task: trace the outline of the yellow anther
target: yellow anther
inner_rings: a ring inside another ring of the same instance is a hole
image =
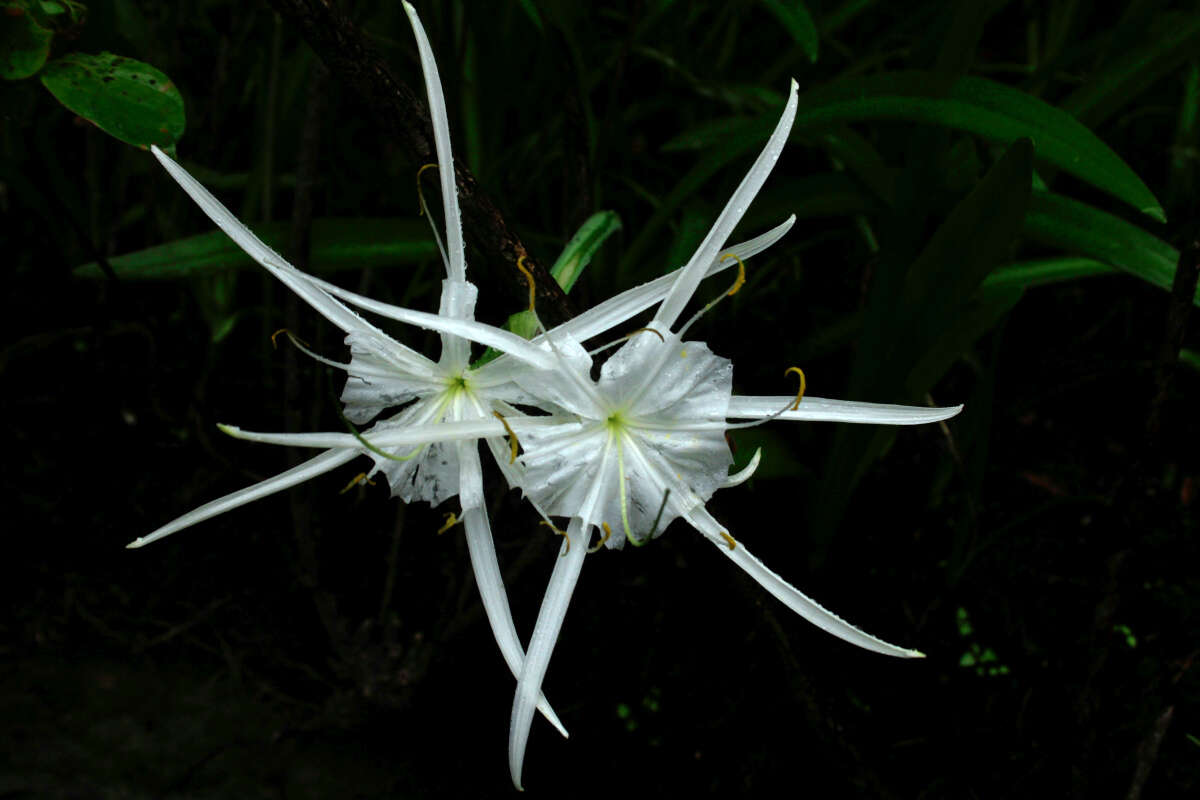
[[[421,187],[421,177],[424,172],[429,169],[437,169],[439,164],[433,163],[429,163],[422,166],[418,171],[416,177],[417,191],[419,203],[419,216],[426,214],[427,210]]]
[[[732,287],[727,291],[726,296],[734,296],[744,285],[746,281],[746,272],[744,262],[736,255],[732,253],[727,253],[719,259],[723,262],[731,258],[736,260],[738,265],[738,275]]]
[[[625,339],[629,339],[638,334],[644,332],[648,332],[652,333],[665,343],[665,339],[660,332],[653,328],[648,327],[644,327],[633,330],[623,337]]]
[[[549,522],[542,519],[538,524],[548,527],[557,535],[563,536],[566,541],[566,546],[563,555],[569,554],[570,544],[570,538],[566,531],[559,529]]]
[[[612,533],[610,526],[606,523],[602,521],[601,526],[604,531],[603,537],[592,547],[587,552],[592,553],[599,551],[609,539],[611,537]]]
[[[510,464],[514,463],[519,451],[519,441],[517,436],[504,417],[499,411],[493,411],[494,416],[499,419],[507,432],[509,439],[509,443],[511,451],[510,458]]]
[[[535,282],[532,273],[525,265],[526,256],[522,255],[518,259],[516,265],[517,269],[524,275],[528,283],[529,291],[529,311],[533,313],[535,306]]]
[[[460,521],[453,512],[448,512],[444,514],[444,524],[436,532],[439,536],[460,522]]]
[[[720,535],[725,541],[731,551],[736,548],[736,542],[731,535],[724,531],[720,531]]]
[[[280,344],[275,340],[280,338],[280,332],[284,336],[288,337],[289,341],[303,349],[308,347],[308,343],[291,331],[283,327],[271,334],[271,348],[280,349]]]
[[[793,366],[784,371],[785,377],[789,374],[795,372],[799,377],[799,388],[794,403],[790,406],[790,410],[796,411],[804,395],[806,387],[806,380],[804,372],[800,368]]]
[[[367,473],[363,472],[356,476],[343,488],[339,492],[339,494],[344,494],[357,485],[365,481],[369,486],[374,486],[375,482],[367,477]]]

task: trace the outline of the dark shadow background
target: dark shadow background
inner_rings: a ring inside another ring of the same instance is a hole
[[[29,81],[1,86],[5,288],[1,296],[0,419],[5,552],[0,558],[0,798],[264,798],[509,796],[505,741],[514,684],[490,637],[458,532],[437,536],[442,510],[390,500],[383,485],[340,493],[357,464],[133,552],[123,544],[205,501],[287,468],[289,453],[221,436],[218,421],[258,430],[340,429],[324,367],[270,346],[269,333],[288,324],[327,356],[344,358],[338,335],[256,271],[171,281],[80,278],[74,266],[212,229],[148,154],[106,137]],[[827,547],[814,547],[810,522],[834,427],[778,423],[732,438],[741,455],[764,443],[764,470],[746,486],[716,494],[709,507],[757,556],[820,602],[877,635],[927,652],[927,660],[902,663],[851,648],[797,619],[679,522],[650,546],[588,559],[544,687],[573,736],[564,742],[537,719],[524,768],[529,794],[768,793],[865,798],[1186,797],[1200,779],[1197,658],[1197,369],[1181,364],[1160,409],[1167,420],[1158,439],[1146,436],[1170,293],[1117,274],[1032,289],[941,378],[928,399],[989,413],[901,431],[885,456],[867,468]],[[615,208],[625,229],[605,245],[570,298],[581,309],[685,259],[753,158],[736,158],[684,199],[626,275],[616,271],[622,253],[702,152],[661,150],[669,139],[708,120],[774,109],[792,74],[806,87],[850,72],[922,67],[937,53],[955,3],[806,3],[823,33],[815,66],[761,4],[536,3],[542,31],[519,3],[420,4],[445,83],[456,150],[538,258],[548,265],[589,212]],[[245,220],[289,220],[313,57],[294,29],[262,4],[197,0],[175,4],[97,2],[61,49],[116,50],[160,66],[183,89],[189,117],[179,153]],[[859,196],[803,193],[831,164],[821,147],[792,144],[734,240],[756,234],[800,206],[809,209],[783,243],[749,263],[750,284],[698,325],[694,335],[734,361],[737,392],[786,395],[785,367],[801,363],[814,396],[843,397],[858,342],[844,321],[862,309],[876,263],[854,220],[875,224],[887,213]],[[1148,42],[1190,5],[1134,2],[1123,17],[1071,3],[1004,2],[986,19],[968,69],[1056,102],[1120,52],[1121,36]],[[315,216],[414,217],[414,164],[374,128],[370,111],[331,81],[324,94]],[[1065,180],[1063,188],[1178,243],[1192,215],[1196,153],[1174,150],[1187,66],[1180,64],[1094,127],[1164,201],[1171,223],[1160,228]],[[486,469],[495,535],[519,629],[527,637],[558,545],[493,469]],[[429,310],[436,302],[439,264],[342,271],[333,280],[380,299]],[[353,11],[398,78],[421,91],[415,51],[399,4],[360,2]],[[513,310],[507,269],[472,249],[469,275],[481,285],[480,318],[498,324]],[[880,122],[857,127],[898,171],[906,167],[914,125]],[[993,161],[988,145],[956,133],[945,141]],[[929,232],[974,179],[935,202]],[[398,331],[410,345],[435,354],[435,337]],[[880,402],[924,402],[897,392]]]

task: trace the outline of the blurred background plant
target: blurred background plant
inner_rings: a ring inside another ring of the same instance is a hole
[[[637,779],[650,790],[751,791],[797,785],[843,797],[1009,797],[1033,793],[1181,796],[1198,787],[1196,453],[1197,336],[1184,328],[1195,292],[1200,16],[1193,3],[1132,0],[1116,11],[1070,0],[987,2],[832,0],[594,3],[518,0],[418,4],[440,64],[458,156],[530,255],[553,269],[577,309],[683,263],[767,134],[793,75],[803,93],[791,145],[734,239],[799,215],[787,239],[749,264],[747,287],[694,331],[733,362],[739,392],[787,394],[784,367],[802,365],[814,396],[968,406],[949,426],[901,430],[796,425],[738,432],[732,443],[741,464],[761,445],[764,463],[749,487],[758,525],[734,532],[797,585],[872,632],[930,653],[926,663],[897,664],[854,651],[793,619],[689,536],[597,560],[580,586],[547,691],[574,736],[565,743],[535,727],[527,785],[536,793],[585,774],[597,794]],[[357,96],[354,69],[377,57],[398,81],[421,93],[415,51],[398,2],[339,3],[367,49],[329,49],[315,0],[0,3],[0,209],[4,213],[3,476],[11,553],[4,560],[3,670],[0,793],[46,797],[506,795],[503,748],[512,686],[483,624],[461,540],[441,535],[439,510],[391,502],[383,485],[339,491],[354,471],[233,513],[134,554],[122,544],[209,498],[280,469],[284,453],[214,436],[217,421],[259,429],[338,429],[333,376],[268,338],[285,325],[335,359],[342,344],[209,224],[139,146],[174,144],[183,163],[272,244],[312,271],[383,300],[429,309],[441,271],[415,196],[418,162],[392,126],[403,101]],[[493,475],[493,516],[519,630],[528,635],[556,544]],[[480,318],[500,324],[523,306],[511,255],[468,217],[469,274],[481,287]],[[406,331],[407,340],[431,353],[436,338]]]

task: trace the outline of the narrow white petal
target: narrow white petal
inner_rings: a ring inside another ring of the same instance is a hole
[[[963,409],[962,405],[947,407],[923,407],[848,401],[805,396],[795,411],[788,410],[778,415],[778,419],[805,421],[826,421],[873,424],[910,425],[938,422],[955,416]],[[782,409],[791,405],[795,397],[781,396],[735,396],[731,398],[726,417],[730,419],[761,419],[774,416]]]
[[[568,333],[581,342],[613,329],[666,297],[682,271],[681,267],[661,277],[621,293],[585,311],[554,329],[551,334]],[[737,265],[736,259],[721,259],[730,253],[744,260],[764,251],[785,235],[793,225],[796,219],[794,215],[767,232],[744,242],[721,250],[711,261],[703,277],[709,277]]]
[[[797,83],[792,79],[788,100],[781,118],[766,145],[727,203],[711,229],[683,270],[656,314],[650,327],[669,328],[673,326],[706,272],[710,263],[714,259],[760,189],[773,168],[783,150],[795,116],[797,105]]]
[[[363,309],[387,318],[442,333],[454,334],[463,338],[493,347],[540,368],[550,368],[555,363],[549,354],[517,335],[499,328],[465,319],[448,319],[435,314],[417,311],[371,299],[316,278],[310,278],[311,283],[333,296]]]
[[[522,766],[536,702],[555,645],[588,548],[583,523],[577,518],[573,518],[568,526],[567,537],[563,542],[544,598],[517,685],[510,722],[509,751],[510,773],[515,787],[522,791],[521,780]]]
[[[484,608],[495,639],[510,670],[515,678],[519,677],[525,656],[516,631],[498,563],[486,509],[479,507],[463,510],[463,519],[467,543],[474,574]],[[540,694],[537,700],[537,708],[562,736],[568,737],[567,731],[544,697]],[[466,444],[461,447],[476,448],[475,444]],[[462,452],[460,448],[460,463],[463,463]],[[478,458],[474,467],[479,468]]]
[[[500,420],[489,420],[458,422],[443,422],[424,425],[408,425],[396,427],[386,427],[386,422],[362,434],[364,439],[380,449],[479,438],[489,436],[503,435],[505,430]],[[348,449],[359,453],[368,451],[353,434],[324,432],[308,433],[277,433],[245,431],[235,426],[219,425],[221,431],[235,438],[276,445],[325,449]]]
[[[729,476],[721,488],[730,488],[738,486],[748,480],[754,473],[760,464],[762,451],[761,447],[756,449],[751,459],[745,468]]]
[[[433,130],[444,211],[447,238],[448,276],[451,280],[465,281],[465,264],[464,247],[447,113],[438,71],[428,39],[414,7],[408,2],[403,3],[415,36],[426,87]]]
[[[168,172],[212,220],[242,249],[331,322],[348,333],[371,327],[356,314],[314,286],[306,275],[293,267],[263,242],[185,170],[156,146],[152,144],[151,151]]]
[[[809,598],[768,568],[739,542],[731,550],[722,533],[726,531],[705,509],[697,507],[686,515],[687,520],[723,553],[770,593],[799,615],[823,630],[850,643],[871,651],[891,656],[906,658],[921,658],[925,655],[919,651],[893,645],[863,631],[847,622]]]
[[[442,292],[438,312],[440,316],[473,321],[478,289],[471,282],[448,279],[442,282]],[[470,341],[454,334],[442,333],[441,337],[442,343],[442,353],[439,362],[446,370],[456,374],[467,368],[470,362]]]
[[[233,509],[307,481],[350,461],[360,453],[347,450],[330,450],[280,474],[207,503],[161,527],[146,536],[136,539],[128,544],[127,548],[138,548],[198,523]]]
[[[386,422],[380,423],[361,435],[374,446],[385,449],[406,446],[415,446],[439,441],[448,442],[489,437],[504,437],[507,431],[499,418],[442,422],[426,425],[391,425]],[[245,431],[236,426],[222,424],[217,427],[231,437],[262,443],[311,448],[350,449],[360,453],[365,450],[363,444],[351,434],[326,432],[308,433],[274,433]],[[518,433],[566,424],[570,420],[552,416],[508,418],[509,425]]]

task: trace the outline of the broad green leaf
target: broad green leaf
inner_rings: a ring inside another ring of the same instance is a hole
[[[802,48],[811,63],[816,63],[818,58],[818,37],[815,23],[804,4],[801,0],[763,0],[761,1]]]
[[[53,32],[37,23],[20,3],[0,3],[0,78],[8,80],[20,80],[36,74],[44,65],[49,53]]]
[[[1091,126],[1100,123],[1125,106],[1153,84],[1167,75],[1190,58],[1194,58],[1200,42],[1200,15],[1191,13],[1172,18],[1177,24],[1166,26],[1162,35],[1136,49],[1126,52],[1099,72],[1089,76],[1082,86],[1061,102],[1060,107]]]
[[[813,131],[849,123],[892,119],[937,125],[972,133],[1004,144],[1023,137],[1033,140],[1038,158],[1112,195],[1160,221],[1166,221],[1161,204],[1131,168],[1099,138],[1071,115],[1033,96],[991,80],[973,76],[952,78],[932,72],[904,71],[846,78],[802,94],[792,136],[794,141],[804,141]],[[763,142],[777,120],[777,112],[769,112],[752,121],[742,117],[712,121],[667,143],[673,149],[728,145],[725,137]]]
[[[109,53],[94,55],[74,53],[55,60],[46,66],[41,75],[41,82],[64,106],[121,141],[143,148],[155,143],[171,152],[185,129],[185,111],[182,95],[166,75],[150,65]]]
[[[1069,198],[1049,193],[1034,193],[1025,224],[1025,234],[1036,241],[1108,263],[1162,288],[1171,288],[1179,252],[1169,244],[1125,220]]]
[[[588,266],[596,252],[606,239],[622,227],[619,215],[614,211],[602,211],[594,214],[585,221],[567,244],[550,270],[551,274],[565,292],[569,292],[584,269]]]
[[[1018,141],[999,159],[965,198],[952,210],[908,268],[902,288],[894,296],[884,283],[873,286],[852,378],[854,398],[884,402],[917,400],[985,329],[980,329],[980,321],[994,320],[1018,298],[1021,290],[1009,290],[1004,297],[983,300],[984,309],[972,297],[981,280],[1006,257],[1020,232],[1031,190],[1033,148],[1029,141]],[[813,532],[821,557],[865,469],[885,452],[895,437],[895,429],[845,425],[838,430],[815,496],[821,501],[812,505]],[[905,387],[898,397],[897,387]]]
[[[1027,139],[1015,143],[953,211],[936,232],[909,271],[901,299],[902,305],[912,313],[913,322],[925,328],[931,319],[937,324],[965,303],[990,271],[1003,260],[1020,232],[1030,201],[1033,147]]]
[[[428,236],[428,226],[424,221],[404,218],[325,218],[314,220],[311,241],[310,270],[321,273],[351,269],[417,263],[437,256],[436,244]],[[258,265],[221,231],[213,231],[112,258],[109,262],[118,277],[129,280],[170,279],[215,273],[232,268],[246,268]],[[290,222],[250,225],[263,241],[276,250],[286,247]],[[78,267],[76,273],[83,277],[101,277],[103,273],[97,264],[93,262]]]

